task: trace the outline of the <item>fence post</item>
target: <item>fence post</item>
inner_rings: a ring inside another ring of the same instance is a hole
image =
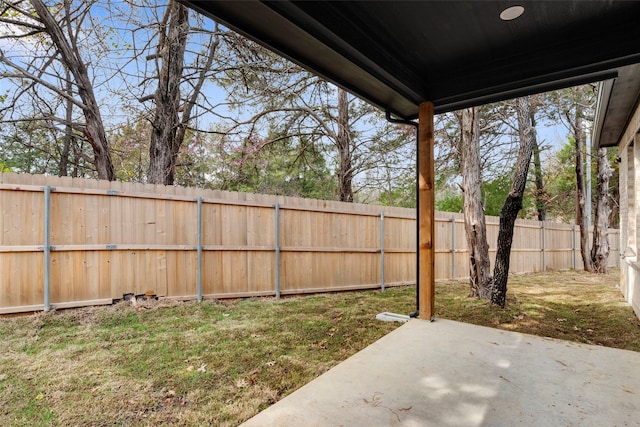
[[[280,206],[278,203],[274,204],[275,212],[275,295],[277,299],[280,299],[280,229],[279,225],[280,209],[279,211]]]
[[[51,186],[44,186],[44,193],[44,249],[43,247],[44,255],[43,257],[44,261],[44,284],[43,295],[44,299],[43,303],[44,307],[44,311],[49,311],[51,307],[50,304],[50,273],[49,269],[50,263],[50,253],[51,249],[50,242],[50,206]]]
[[[452,216],[451,219],[452,228],[451,241],[451,279],[455,279],[455,273],[456,275],[455,266],[456,257],[455,252],[456,248],[455,247],[455,216]]]
[[[381,291],[385,291],[385,267],[384,244],[385,229],[384,220],[384,211],[381,211],[380,218],[381,223],[380,230],[381,230],[380,235],[380,244],[381,262]]]
[[[542,256],[542,262],[543,272],[546,272],[546,237],[545,222],[543,219],[541,226],[541,236]]]
[[[201,302],[203,298],[202,293],[202,227],[202,204],[203,200],[202,197],[198,197],[197,202],[197,301]]]
[[[573,269],[574,271],[577,269],[576,266],[576,242],[575,233],[576,227],[574,224],[572,227],[572,244],[573,264]]]

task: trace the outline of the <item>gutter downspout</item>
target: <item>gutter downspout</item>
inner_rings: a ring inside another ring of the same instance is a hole
[[[409,315],[412,319],[418,317],[419,313],[419,283],[420,271],[419,252],[419,248],[416,246],[416,310]],[[386,120],[391,123],[413,126],[416,132],[416,147],[419,140],[419,124],[413,121],[402,119],[393,119],[390,112],[386,110],[385,114]],[[416,155],[416,197],[416,216],[417,216],[419,212],[418,181],[418,176],[419,172],[417,163],[418,159]],[[419,228],[417,224],[418,218],[416,217],[416,245],[419,245]]]

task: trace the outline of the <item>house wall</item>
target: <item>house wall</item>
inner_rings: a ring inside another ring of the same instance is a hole
[[[640,103],[636,109],[619,143],[619,154],[621,159],[620,168],[620,224],[621,290],[625,298],[633,308],[637,316],[640,317],[640,260],[638,256],[640,237],[640,227],[636,226],[640,223]]]

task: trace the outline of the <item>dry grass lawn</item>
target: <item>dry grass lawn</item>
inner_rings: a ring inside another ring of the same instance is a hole
[[[124,304],[0,319],[0,426],[41,425],[209,425],[232,426],[237,425],[394,329],[399,325],[375,321],[375,315],[383,310],[406,314],[414,310],[415,292],[414,288],[398,288],[385,291],[352,292],[275,300],[271,298],[199,303],[166,301],[142,304],[135,308]],[[438,283],[436,310],[439,317],[545,336],[640,351],[640,323],[617,290],[618,271],[606,276],[591,275],[581,272],[557,272],[516,276],[510,279],[508,305],[503,311],[482,301],[467,298],[468,284],[459,282]]]

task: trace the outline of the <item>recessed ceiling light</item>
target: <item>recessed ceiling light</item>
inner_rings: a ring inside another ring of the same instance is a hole
[[[507,8],[501,12],[500,17],[503,21],[508,21],[513,20],[521,16],[524,12],[524,7],[517,5],[518,6],[514,6]]]

